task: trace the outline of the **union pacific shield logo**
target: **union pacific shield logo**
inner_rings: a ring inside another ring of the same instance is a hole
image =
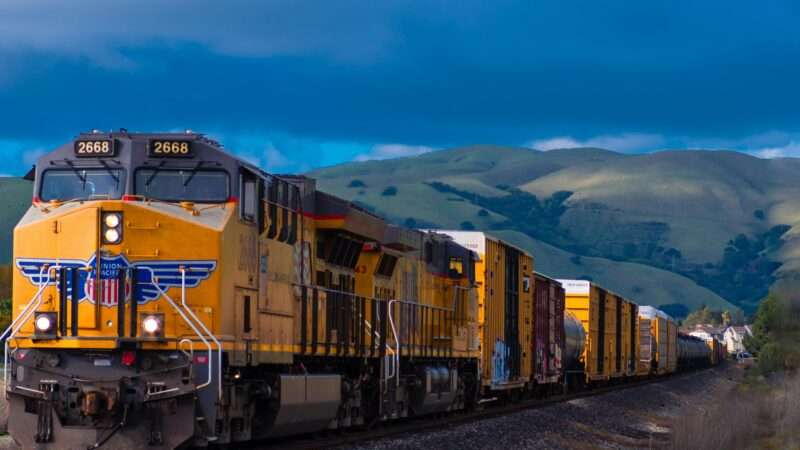
[[[216,260],[178,260],[138,261],[131,263],[122,255],[100,257],[99,271],[96,256],[92,256],[89,260],[65,260],[30,258],[17,258],[15,262],[22,275],[28,279],[35,287],[45,283],[59,287],[59,283],[54,273],[49,280],[46,273],[42,270],[45,264],[52,266],[57,264],[69,268],[91,268],[91,270],[79,270],[77,287],[73,287],[71,276],[66,279],[68,299],[77,294],[79,302],[97,303],[98,293],[100,306],[115,307],[119,302],[119,271],[134,268],[136,284],[132,297],[141,305],[157,299],[161,296],[161,291],[166,291],[170,288],[181,286],[181,265],[186,269],[185,286],[190,289],[199,286],[202,281],[208,279],[216,267]],[[131,294],[128,288],[126,296]]]

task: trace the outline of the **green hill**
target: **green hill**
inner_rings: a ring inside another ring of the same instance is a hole
[[[693,309],[705,303],[714,308],[730,308],[732,303],[750,313],[771,287],[792,294],[800,283],[800,238],[796,235],[800,221],[800,186],[796,182],[800,173],[800,160],[790,158],[766,160],[736,152],[679,150],[632,156],[593,148],[566,149],[543,152],[518,148],[476,146],[430,153],[418,157],[347,164],[313,171],[321,188],[364,205],[401,224],[431,227],[484,229],[535,252],[538,270],[558,276],[587,277],[645,303],[659,305],[675,303]],[[395,187],[396,195],[383,195],[387,187]]]
[[[32,183],[21,178],[11,177],[0,177],[0,218],[0,236],[5,237],[0,240],[0,264],[7,264],[11,261],[13,249],[11,236],[13,232],[13,228],[31,204],[32,187]]]

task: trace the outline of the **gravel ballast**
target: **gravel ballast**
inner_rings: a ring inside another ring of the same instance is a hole
[[[646,384],[595,396],[582,398],[451,427],[447,429],[424,431],[414,434],[369,442],[347,448],[362,450],[450,449],[455,450],[484,449],[576,449],[605,448],[618,449],[663,447],[669,445],[672,422],[676,417],[702,410],[707,404],[730,390],[735,384],[739,369],[726,364],[726,366],[700,372],[671,377],[658,382]]]

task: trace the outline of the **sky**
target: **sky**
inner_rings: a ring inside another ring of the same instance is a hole
[[[797,27],[800,3],[791,1],[570,1],[335,1],[251,2],[198,0],[151,1],[135,0],[65,2],[58,0],[2,0],[0,12],[0,174],[23,175],[40,154],[68,141],[81,131],[125,128],[131,131],[169,131],[189,129],[211,135],[234,152],[272,172],[300,172],[338,163],[406,156],[471,144],[494,144],[547,150],[591,145],[634,154],[670,148],[732,149],[767,158],[800,156],[800,32]]]

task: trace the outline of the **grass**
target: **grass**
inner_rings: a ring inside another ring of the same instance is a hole
[[[750,370],[751,374],[745,377],[739,386],[715,402],[709,403],[705,411],[678,418],[674,425],[671,448],[676,449],[700,450],[715,449],[800,449],[800,409],[797,405],[800,400],[800,377],[777,376],[769,381],[757,376],[755,370]]]

